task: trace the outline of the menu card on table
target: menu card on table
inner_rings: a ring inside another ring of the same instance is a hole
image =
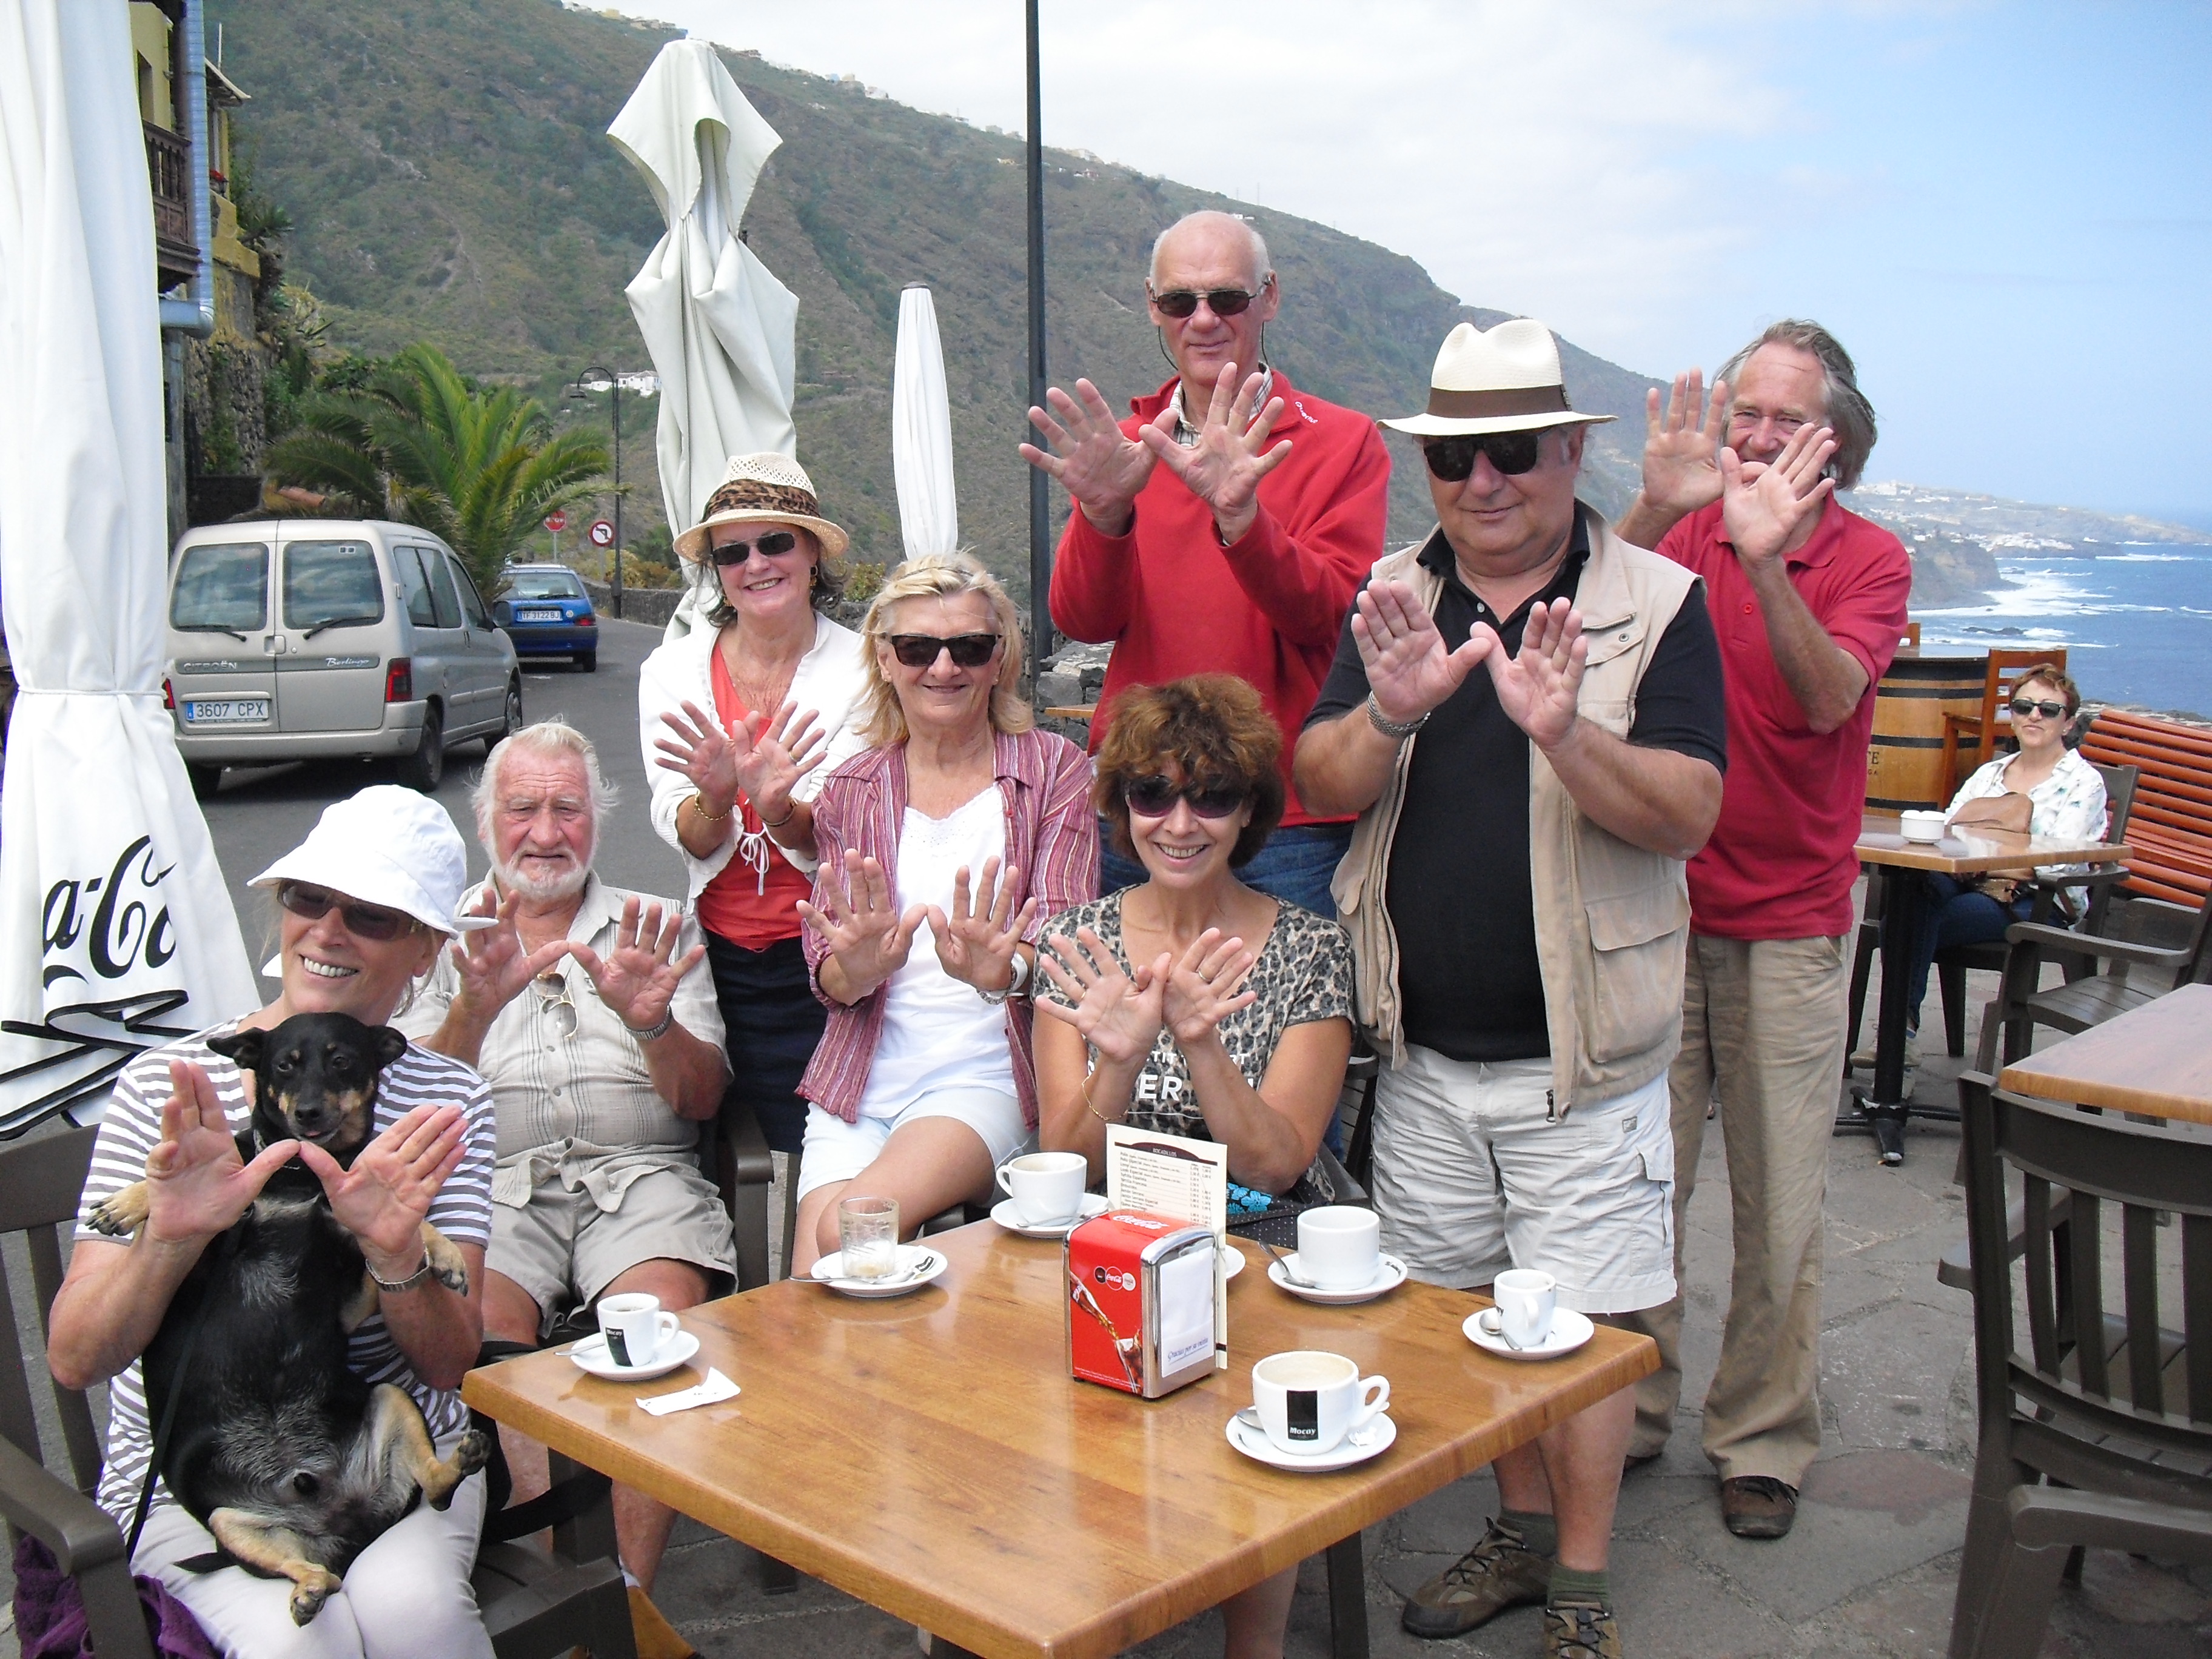
[[[1139,1210],[1208,1227],[1216,1235],[1214,1316],[1217,1370],[1227,1369],[1227,1148],[1219,1145],[1115,1124],[1106,1127],[1106,1194],[1109,1209]]]

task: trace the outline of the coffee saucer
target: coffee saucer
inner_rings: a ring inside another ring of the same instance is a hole
[[[1272,1283],[1287,1292],[1313,1304],[1326,1305],[1349,1305],[1373,1300],[1399,1287],[1408,1275],[1403,1261],[1386,1253],[1379,1255],[1376,1276],[1366,1285],[1344,1289],[1313,1288],[1294,1283],[1287,1277],[1286,1267],[1295,1268],[1300,1260],[1297,1252],[1291,1252],[1280,1261],[1271,1261],[1267,1273]]]
[[[1590,1340],[1595,1329],[1593,1322],[1581,1312],[1564,1307],[1556,1307],[1547,1337],[1541,1343],[1525,1348],[1515,1348],[1501,1335],[1484,1328],[1483,1320],[1494,1310],[1486,1309],[1468,1316],[1462,1325],[1463,1334],[1486,1352],[1504,1358],[1530,1361],[1550,1359],[1577,1350]]]
[[[679,1328],[650,1363],[641,1365],[623,1366],[614,1364],[609,1357],[605,1334],[597,1333],[577,1340],[568,1351],[568,1356],[579,1368],[597,1377],[622,1382],[647,1380],[667,1374],[690,1361],[701,1349],[697,1335]]]
[[[934,1249],[919,1245],[897,1246],[896,1267],[893,1273],[882,1279],[849,1278],[842,1275],[842,1251],[830,1253],[816,1261],[811,1276],[815,1281],[846,1295],[864,1298],[880,1298],[901,1296],[922,1287],[943,1274],[949,1264],[947,1259]]]
[[[1001,1199],[990,1211],[990,1219],[1001,1228],[1025,1237],[1057,1240],[1064,1238],[1080,1222],[1100,1215],[1109,1206],[1103,1194],[1085,1194],[1077,1218],[1072,1221],[1030,1224],[1020,1220],[1013,1199]]]
[[[1378,1415],[1325,1453],[1300,1454],[1284,1451],[1269,1440],[1262,1429],[1252,1425],[1241,1417],[1231,1415],[1224,1432],[1231,1446],[1249,1457],[1281,1470],[1304,1473],[1332,1471],[1355,1466],[1381,1454],[1395,1443],[1397,1432],[1394,1419],[1385,1413]]]
[[[1224,1280],[1233,1279],[1243,1272],[1246,1264],[1245,1255],[1232,1245],[1224,1245],[1221,1249],[1224,1259]]]

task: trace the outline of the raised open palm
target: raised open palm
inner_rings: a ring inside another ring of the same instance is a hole
[[[1165,971],[1171,963],[1164,952],[1157,964],[1127,972],[1093,928],[1084,927],[1072,941],[1065,935],[1052,935],[1038,958],[1040,967],[1073,1006],[1041,996],[1036,1004],[1042,1012],[1073,1027],[1103,1060],[1123,1065],[1142,1060],[1152,1049],[1162,1028]]]

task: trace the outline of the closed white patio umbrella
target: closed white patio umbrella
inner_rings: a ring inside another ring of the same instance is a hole
[[[781,139],[751,107],[708,42],[685,40],[665,46],[608,131],[614,143],[645,179],[669,228],[625,291],[662,386],[656,450],[671,533],[692,527],[733,453],[797,453],[793,421],[796,300],[738,238],[738,226],[761,170]]]
[[[20,693],[9,729],[0,808],[0,1135],[66,1107],[82,1121],[99,1115],[112,1076],[135,1052],[260,1006],[236,919],[162,704],[167,536],[162,402],[153,219],[125,0],[12,0],[0,7],[0,382],[18,416],[0,450],[0,601]]]
[[[942,349],[932,294],[924,284],[909,284],[901,295],[891,401],[894,474],[904,551],[908,556],[955,550],[958,545],[957,513],[948,401]]]

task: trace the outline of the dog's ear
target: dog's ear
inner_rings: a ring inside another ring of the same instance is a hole
[[[379,1070],[387,1066],[398,1059],[409,1047],[409,1038],[396,1028],[387,1025],[374,1028],[371,1035]]]
[[[266,1052],[266,1033],[259,1029],[241,1029],[227,1036],[217,1036],[206,1038],[207,1047],[231,1059],[242,1069],[259,1073]]]

